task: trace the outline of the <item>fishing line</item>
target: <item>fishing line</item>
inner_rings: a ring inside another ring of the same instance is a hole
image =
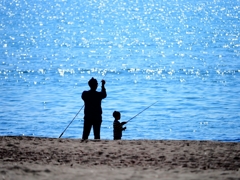
[[[59,137],[60,139],[64,133],[70,125],[80,112],[84,106],[85,105],[83,105],[75,116],[65,129],[61,134]]]
[[[158,102],[157,100],[156,102],[155,102],[146,108],[144,109],[140,112],[131,118],[127,121],[125,122],[127,123],[134,118],[149,108]]]

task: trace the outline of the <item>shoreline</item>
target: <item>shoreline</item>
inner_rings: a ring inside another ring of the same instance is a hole
[[[137,179],[144,179],[162,177],[167,177],[170,179],[206,179],[213,177],[212,179],[226,179],[230,178],[235,179],[240,179],[240,143],[236,142],[174,140],[120,140],[116,141],[112,140],[92,140],[82,141],[81,139],[49,138],[22,136],[0,136],[0,170],[0,176],[12,179],[47,179],[55,179],[65,179],[67,173],[70,179],[74,179],[81,176],[85,179],[99,178],[112,179],[126,179],[133,176],[133,180],[136,174]],[[99,173],[103,174],[97,178]],[[131,174],[135,171],[135,175]]]

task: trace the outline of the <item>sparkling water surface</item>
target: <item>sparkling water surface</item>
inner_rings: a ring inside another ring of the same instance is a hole
[[[227,1],[221,0],[164,0],[158,1],[146,0],[90,0],[86,1],[68,0],[3,0],[0,5],[0,94],[0,135],[19,135],[49,137],[58,137],[72,120],[83,105],[81,98],[82,91],[89,89],[87,82],[92,77],[97,78],[100,84],[101,79],[105,79],[108,97],[102,101],[103,115],[103,121],[101,131],[101,139],[112,139],[113,133],[112,124],[113,120],[112,113],[116,109],[122,113],[122,121],[128,120],[156,101],[158,102],[132,120],[127,125],[127,130],[123,132],[123,139],[166,139],[240,141],[240,30],[240,0],[234,0]],[[81,111],[65,132],[62,138],[81,138],[83,122],[83,111]],[[94,137],[91,132],[90,138]]]

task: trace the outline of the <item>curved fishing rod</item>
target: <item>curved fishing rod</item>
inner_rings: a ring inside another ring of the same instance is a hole
[[[155,102],[146,108],[144,109],[140,112],[131,118],[127,121],[125,122],[127,123],[134,118],[149,108],[158,102],[157,100],[156,102]]]
[[[60,139],[64,133],[70,125],[80,112],[84,106],[85,105],[83,105],[75,116],[69,124],[61,134],[59,137]]]

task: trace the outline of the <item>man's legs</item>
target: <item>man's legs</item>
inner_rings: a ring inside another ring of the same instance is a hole
[[[84,124],[82,138],[83,140],[88,139],[88,137],[90,133],[92,125],[92,123],[90,122],[86,122],[88,121],[84,120]]]
[[[100,133],[101,125],[102,121],[98,121],[93,123],[94,138],[95,139],[100,139]]]

